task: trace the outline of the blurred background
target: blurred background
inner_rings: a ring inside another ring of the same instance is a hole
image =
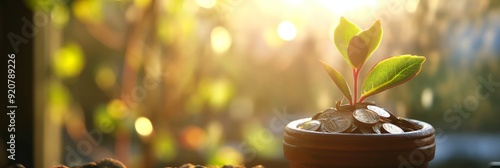
[[[399,116],[425,121],[435,126],[437,142],[436,156],[430,167],[486,167],[490,161],[500,161],[500,48],[500,1],[476,0],[443,1],[431,0],[354,0],[350,1],[304,0],[250,1],[232,0],[25,0],[34,12],[34,20],[39,28],[35,41],[35,73],[36,165],[48,166],[58,164],[75,165],[108,157],[116,158],[130,167],[150,167],[179,166],[185,163],[208,165],[241,164],[248,166],[288,167],[282,153],[283,129],[289,121],[312,115],[334,105],[336,101],[342,99],[342,95],[319,64],[319,58],[342,72],[351,86],[352,80],[350,70],[333,43],[333,31],[342,15],[365,29],[380,18],[384,31],[382,42],[361,73],[362,77],[377,62],[390,56],[405,54],[423,55],[428,58],[421,73],[408,83],[374,96],[369,99]]]

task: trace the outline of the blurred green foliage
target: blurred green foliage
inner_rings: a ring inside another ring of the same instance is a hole
[[[386,1],[369,0],[351,1],[322,1],[284,0],[280,1],[204,0],[69,0],[25,0],[33,9],[49,14],[51,23],[49,31],[42,35],[50,37],[42,46],[50,48],[47,83],[48,88],[47,115],[53,116],[50,122],[60,123],[62,128],[70,127],[76,119],[88,130],[104,125],[110,126],[101,130],[105,137],[99,149],[121,160],[132,167],[140,167],[144,164],[177,166],[188,162],[200,164],[220,165],[225,163],[253,165],[267,163],[271,166],[285,164],[281,152],[282,129],[268,125],[280,117],[272,111],[287,106],[284,121],[305,117],[332,106],[342,95],[331,83],[317,60],[322,59],[345,74],[350,72],[349,66],[344,62],[333,41],[333,29],[342,15],[365,27],[379,18],[384,29],[384,39],[370,60],[365,63],[369,66],[390,56],[408,53],[426,56],[427,60],[420,75],[409,83],[370,98],[379,105],[398,115],[426,121],[449,132],[499,132],[500,124],[497,120],[500,116],[496,109],[500,108],[500,90],[496,86],[487,98],[472,102],[475,108],[464,112],[470,115],[463,116],[458,112],[445,112],[458,104],[464,106],[481,84],[479,78],[500,81],[499,59],[500,31],[499,17],[495,3],[469,1],[447,2],[430,0]],[[134,123],[138,117],[146,117],[153,125],[153,133],[143,136],[137,133]],[[64,129],[66,145],[75,145],[78,140],[78,129]],[[353,82],[348,76],[346,82]],[[367,69],[360,74],[366,75]],[[85,158],[92,160],[92,155]],[[456,116],[457,120],[449,119]]]

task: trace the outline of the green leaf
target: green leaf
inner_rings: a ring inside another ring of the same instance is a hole
[[[383,32],[379,19],[368,29],[360,32],[354,36],[352,38],[349,43],[347,47],[347,51],[349,59],[352,65],[357,68],[361,68],[367,60],[378,47],[380,43]]]
[[[336,28],[334,32],[334,41],[337,48],[347,63],[352,67],[354,66],[350,62],[347,50],[350,41],[351,41],[352,37],[359,33],[361,30],[358,26],[341,16],[339,25]]]
[[[414,77],[421,71],[422,65],[426,59],[426,58],[422,56],[403,55],[401,56],[396,56],[383,60],[377,64],[372,69],[369,73],[363,84],[363,91],[361,101],[367,97],[391,88],[401,84],[410,80]]]
[[[327,64],[320,60],[325,70],[337,86],[350,102],[352,99],[352,98],[349,86],[347,84],[343,76],[337,71]]]

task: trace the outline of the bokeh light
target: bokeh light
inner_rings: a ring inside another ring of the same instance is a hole
[[[49,1],[27,0],[31,9],[43,12],[34,14],[40,21],[45,13],[49,26],[39,30],[33,40],[35,52],[41,55],[40,61],[33,62],[42,82],[33,84],[42,105],[35,114],[44,114],[43,123],[55,126],[48,128],[37,127],[37,132],[44,134],[43,142],[52,142],[55,138],[64,143],[49,155],[36,155],[37,157],[54,156],[68,156],[74,154],[64,150],[66,146],[77,148],[83,137],[82,131],[102,132],[102,140],[91,153],[82,158],[82,162],[93,161],[97,158],[110,157],[119,159],[129,167],[175,167],[187,163],[206,165],[243,164],[250,167],[261,163],[266,167],[287,167],[288,163],[283,156],[282,145],[284,125],[291,120],[311,116],[320,111],[334,106],[337,100],[347,101],[319,64],[318,59],[327,62],[344,75],[348,84],[352,86],[351,70],[334,45],[333,33],[342,15],[365,29],[379,18],[384,30],[382,43],[367,63],[360,76],[364,77],[377,62],[390,56],[410,53],[426,56],[427,60],[420,74],[410,82],[368,98],[397,116],[425,121],[445,131],[450,140],[447,147],[438,143],[438,152],[430,167],[457,167],[452,164],[479,167],[488,161],[499,158],[499,154],[480,149],[468,149],[475,141],[484,139],[483,135],[495,137],[500,125],[496,119],[500,116],[495,110],[500,108],[500,92],[483,84],[489,81],[497,82],[500,75],[500,11],[500,3],[488,0],[468,1],[406,0],[363,0],[341,1],[319,0],[314,1],[298,0],[265,1],[221,0],[160,1],[150,0],[85,0]],[[470,142],[466,140],[452,141],[458,135],[471,138]],[[455,121],[456,117],[461,117],[460,125],[455,128]],[[458,105],[464,107],[462,112],[453,112]],[[44,158],[44,163],[56,160]],[[493,147],[500,144],[485,143]],[[461,153],[474,153],[473,157]],[[64,157],[58,157],[64,165]],[[484,99],[478,93],[488,96]]]
[[[225,28],[221,27],[216,27],[212,30],[211,35],[211,39],[212,49],[215,53],[220,54],[221,54],[227,51],[230,47],[232,42],[231,37],[229,33]]]
[[[52,21],[56,27],[60,28],[64,27],[67,23],[69,18],[69,14],[68,7],[63,5],[55,5],[51,12],[51,17]]]
[[[142,136],[149,136],[153,131],[153,127],[151,122],[148,118],[144,117],[140,117],[136,119],[135,124],[135,128],[138,134]]]
[[[123,101],[118,99],[113,99],[115,100],[110,101],[107,106],[106,109],[108,114],[112,117],[116,119],[123,119],[127,117],[129,113],[129,111],[126,105]]]
[[[85,22],[89,22],[96,23],[102,20],[102,1],[98,0],[76,0],[73,4],[72,6],[75,17],[81,21]]]
[[[181,136],[182,142],[185,148],[192,150],[197,150],[201,149],[206,141],[206,135],[205,131],[198,127],[194,126],[189,126],[183,130]]]
[[[117,120],[110,115],[107,110],[106,105],[100,105],[95,108],[93,122],[94,120],[94,127],[97,128],[104,133],[107,134],[111,133],[115,131],[119,124],[118,121],[120,120]]]
[[[422,91],[421,102],[421,103],[424,108],[424,109],[428,109],[432,107],[433,103],[433,96],[434,98],[433,92],[430,88],[426,88]]]
[[[153,143],[155,151],[155,155],[157,159],[162,161],[169,162],[173,161],[175,158],[177,153],[176,152],[176,145],[174,135],[173,135],[168,131],[164,130],[164,131],[159,132],[155,139]]]
[[[240,153],[234,148],[229,146],[226,146],[219,148],[213,156],[208,162],[208,165],[218,166],[227,165],[240,165],[244,163],[244,159],[241,153]]]
[[[96,74],[95,77],[95,81],[99,88],[103,90],[107,90],[111,88],[115,85],[116,80],[116,76],[113,70],[107,67],[102,67],[98,69]]]
[[[203,96],[210,106],[215,109],[220,109],[228,105],[229,101],[232,97],[234,93],[234,89],[232,83],[228,79],[222,78],[220,79],[204,79],[200,82],[198,87],[199,91]]]
[[[58,76],[62,78],[69,78],[78,76],[82,70],[84,66],[85,62],[83,53],[79,45],[75,43],[68,43],[57,52],[52,59],[54,73]]]
[[[288,21],[282,21],[278,26],[277,30],[278,32],[279,37],[284,40],[287,41],[293,40],[296,36],[297,34],[297,30],[294,24]]]

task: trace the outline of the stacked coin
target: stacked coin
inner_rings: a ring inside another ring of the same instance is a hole
[[[401,118],[396,117],[391,113],[380,107],[379,107],[372,103],[358,103],[353,106],[347,105],[340,106],[338,105],[334,108],[327,109],[313,116],[311,120],[303,123],[298,126],[299,129],[324,132],[337,133],[352,133],[375,134],[382,134],[384,133],[395,134],[417,130],[421,129],[420,126]]]

